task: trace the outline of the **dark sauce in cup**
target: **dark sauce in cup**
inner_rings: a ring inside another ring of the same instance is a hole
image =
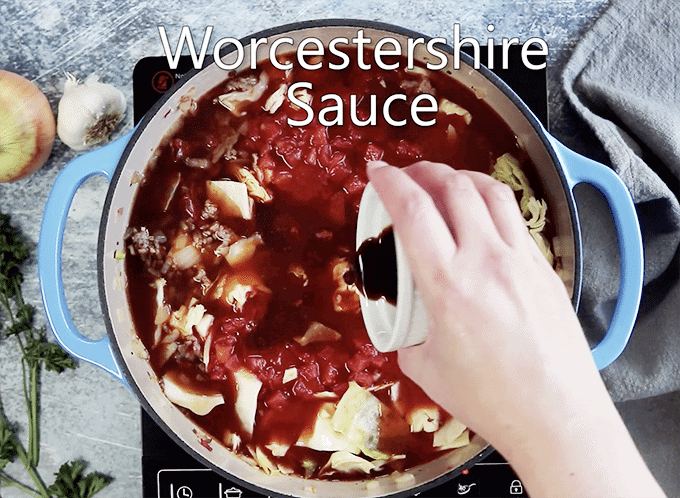
[[[396,248],[393,227],[389,226],[384,229],[378,237],[371,237],[362,243],[356,253],[353,272],[354,282],[359,290],[369,299],[376,300],[383,298],[388,302],[396,306],[398,285],[397,278]]]

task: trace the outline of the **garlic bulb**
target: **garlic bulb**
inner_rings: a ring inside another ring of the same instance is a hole
[[[69,147],[76,150],[84,150],[107,139],[124,117],[126,109],[126,101],[122,92],[111,85],[99,82],[97,75],[91,75],[82,84],[71,74],[67,72],[64,93],[58,104],[57,133],[60,139]]]

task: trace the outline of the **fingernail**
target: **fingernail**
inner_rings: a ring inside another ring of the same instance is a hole
[[[366,165],[367,171],[372,171],[385,167],[389,166],[389,164],[383,161],[375,160],[370,160],[372,161],[368,161]]]

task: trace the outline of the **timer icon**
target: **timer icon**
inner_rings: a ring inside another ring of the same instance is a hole
[[[181,487],[177,489],[176,496],[176,498],[191,498],[193,497],[193,493],[192,489],[187,486],[181,486]]]

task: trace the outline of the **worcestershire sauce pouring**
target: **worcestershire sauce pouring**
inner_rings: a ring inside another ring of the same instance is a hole
[[[362,243],[356,253],[354,264],[354,271],[350,278],[354,278],[354,282],[347,282],[348,284],[355,283],[360,291],[369,299],[378,300],[383,297],[390,303],[396,306],[397,298],[397,272],[395,239],[393,227],[389,226],[383,230],[379,236],[369,238]]]

